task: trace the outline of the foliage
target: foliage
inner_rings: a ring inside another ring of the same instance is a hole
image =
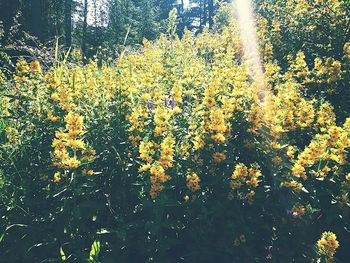
[[[228,26],[229,26],[230,22],[232,19],[232,7],[230,4],[222,3],[224,4],[220,5],[217,11],[214,19],[215,21],[215,26],[216,30],[220,31],[221,30]]]
[[[323,63],[333,64],[336,69],[338,62],[341,62],[342,68],[337,69],[340,74],[347,71],[349,66],[346,58],[348,50],[347,42],[349,42],[350,36],[350,5],[349,1],[343,1],[335,0],[327,1],[323,0],[315,1],[293,0],[272,2],[268,0],[258,0],[258,12],[260,19],[260,37],[263,48],[266,52],[265,60],[278,60],[279,65],[285,70],[289,65],[288,60],[291,56],[295,56],[302,50],[307,68],[316,75],[333,74],[324,72],[322,68]],[[306,81],[310,77],[305,75],[305,90],[310,97],[316,94],[332,102],[339,118],[342,122],[350,113],[350,108],[348,105],[350,95],[348,87],[349,79],[345,74],[342,78],[329,79],[326,81]],[[336,77],[338,73],[334,72]]]
[[[144,40],[142,49],[123,50],[117,62],[97,58],[84,65],[68,51],[60,61],[57,40],[53,66],[44,68],[41,61],[19,59],[12,75],[8,79],[0,77],[0,257],[12,262],[229,262],[349,262],[349,235],[350,145],[350,122],[348,107],[343,103],[349,93],[344,88],[350,81],[350,43],[333,39],[346,31],[348,6],[347,1],[270,1],[261,0],[259,4],[258,29],[264,72],[263,81],[250,75],[245,63],[238,25],[234,19],[226,26],[228,18],[227,7],[220,2],[221,8],[215,20],[217,32],[205,30],[195,37],[186,29],[181,39],[176,35],[177,23],[183,14],[172,10],[167,34],[154,41]],[[145,26],[133,28],[128,27],[142,7],[151,15],[151,4],[173,6],[169,1],[153,1],[139,6],[126,0],[113,4],[129,4],[123,21],[115,21],[116,32],[123,32],[117,42],[143,38],[141,27],[154,37],[150,24],[159,28],[161,23],[150,15]],[[330,30],[330,40],[319,33],[320,27]]]
[[[13,262],[34,261],[96,262],[97,258],[102,262],[211,262],[215,260],[222,262],[263,262],[269,259],[279,262],[309,262],[316,258],[315,244],[322,232],[332,230],[339,237],[339,261],[344,262],[348,257],[343,249],[350,242],[346,230],[349,226],[349,178],[350,118],[339,126],[331,104],[324,100],[304,96],[308,83],[315,81],[329,83],[331,77],[340,80],[349,73],[345,68],[340,74],[333,62],[320,63],[323,74],[307,71],[303,53],[291,58],[286,71],[271,61],[265,63],[265,88],[249,76],[242,60],[242,50],[236,25],[233,21],[230,26],[217,33],[203,33],[194,39],[187,30],[182,38],[163,36],[153,43],[145,41],[143,50],[126,53],[116,64],[105,63],[99,68],[94,61],[86,65],[62,62],[46,71],[42,70],[39,62],[19,61],[13,78],[7,81],[1,94],[1,170],[3,181],[1,185],[1,204],[2,221],[1,256]],[[338,63],[349,63],[344,53],[344,61]]]

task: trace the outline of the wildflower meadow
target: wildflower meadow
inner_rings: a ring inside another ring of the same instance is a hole
[[[350,259],[350,164],[350,91],[350,39],[340,39],[340,32],[348,32],[349,1],[289,1],[261,1],[255,18],[261,74],[249,65],[239,22],[234,16],[221,25],[227,6],[223,6],[217,14],[215,30],[206,29],[196,34],[186,28],[180,36],[175,12],[171,13],[167,31],[154,40],[144,39],[141,46],[122,49],[117,59],[104,59],[102,51],[86,62],[74,58],[74,49],[60,49],[58,45],[52,49],[52,63],[46,64],[39,59],[19,58],[12,72],[2,71],[0,81],[0,262],[88,262],[92,263],[133,262],[177,263],[182,262],[273,262],[280,263],[297,262],[347,263]],[[308,45],[306,39],[316,45]]]

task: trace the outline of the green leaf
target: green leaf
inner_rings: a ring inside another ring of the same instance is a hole
[[[66,261],[66,259],[67,259],[62,247],[60,247],[60,253],[61,259],[62,261]]]
[[[100,242],[97,240],[95,240],[91,247],[90,253],[89,260],[90,263],[97,263],[98,258],[100,251]]]

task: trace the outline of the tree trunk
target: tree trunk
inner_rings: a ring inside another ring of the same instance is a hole
[[[72,45],[72,0],[65,0],[65,38],[66,46],[69,47]]]
[[[95,37],[94,41],[96,46],[98,46],[98,36],[97,31],[98,27],[98,23],[97,8],[97,0],[94,0],[94,39]]]
[[[83,24],[82,41],[82,47],[81,45],[83,55],[83,59],[86,59],[84,58],[86,55],[86,41],[87,25],[88,6],[88,0],[84,0],[84,14],[83,12],[84,19]]]
[[[42,28],[43,30],[42,19],[42,9],[41,0],[32,0],[30,8],[31,8],[31,33],[35,36],[41,41],[43,40],[43,34]]]
[[[202,31],[203,23],[203,0],[200,0],[200,4],[199,2],[200,8],[199,18],[200,20],[199,31]]]
[[[207,0],[203,0],[203,4],[202,15],[203,17],[202,20],[203,18],[202,23],[202,27],[201,31],[207,24]]]
[[[214,9],[214,5],[213,1],[215,0],[208,0],[208,14],[209,26],[210,30],[213,26],[213,19]]]

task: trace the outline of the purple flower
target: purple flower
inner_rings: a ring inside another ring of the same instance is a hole
[[[271,260],[273,256],[272,253],[272,252],[273,247],[272,246],[268,246],[267,248],[268,252],[268,256],[267,254],[266,259]]]
[[[148,101],[148,107],[151,112],[153,109],[153,103],[151,99]]]
[[[174,97],[172,97],[171,102],[171,109],[174,109],[175,107],[175,101]]]
[[[165,98],[165,107],[169,106],[168,105],[168,98]]]

